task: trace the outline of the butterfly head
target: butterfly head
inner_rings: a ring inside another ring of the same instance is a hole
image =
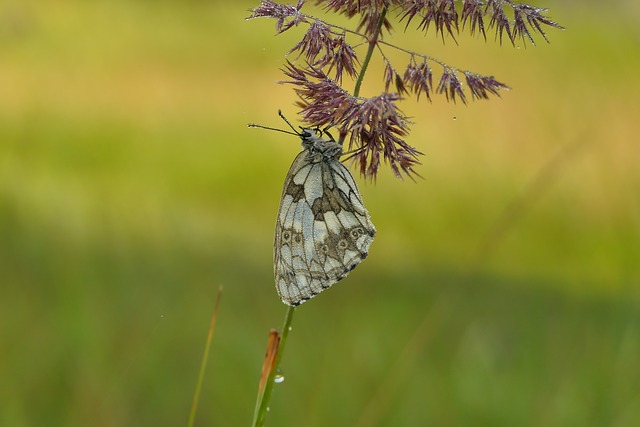
[[[326,158],[333,158],[338,159],[342,154],[342,146],[337,142],[335,140],[332,135],[325,130],[324,131],[317,128],[301,128],[302,131],[298,134],[302,140],[302,144],[303,148],[313,154],[320,154]]]

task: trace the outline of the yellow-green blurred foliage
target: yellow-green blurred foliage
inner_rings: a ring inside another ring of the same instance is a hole
[[[297,138],[245,126],[249,122],[282,127],[277,108],[297,122],[292,87],[277,84],[285,52],[302,36],[303,27],[274,38],[274,21],[243,21],[257,1],[10,1],[0,4],[0,426],[152,426],[185,425],[217,287],[223,284],[224,293],[197,421],[202,426],[241,426],[250,422],[268,330],[281,324],[285,310],[273,288],[271,251],[274,218],[285,173],[300,146]],[[268,422],[275,426],[640,426],[640,101],[640,12],[634,2],[559,2],[550,0],[537,3],[552,8],[549,15],[568,29],[547,31],[552,43],[512,47],[461,35],[459,47],[432,34],[418,37],[395,33],[394,41],[432,55],[452,65],[495,77],[513,87],[502,98],[462,105],[406,101],[401,108],[416,121],[409,142],[425,153],[418,182],[396,180],[386,169],[374,184],[361,182],[361,190],[379,232],[368,259],[344,281],[298,309],[283,364],[285,383],[276,386]],[[379,91],[379,65],[367,77],[365,91],[369,96]]]

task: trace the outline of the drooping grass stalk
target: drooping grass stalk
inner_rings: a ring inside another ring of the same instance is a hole
[[[286,313],[284,322],[280,334],[280,339],[275,358],[275,360],[268,374],[264,389],[261,391],[259,387],[252,426],[256,427],[264,425],[266,414],[268,410],[271,396],[276,377],[284,351],[289,331],[290,331],[295,307],[289,306]]]
[[[259,390],[254,414],[253,427],[263,426],[265,418],[269,405],[274,383],[280,364],[285,347],[288,334],[290,330],[295,307],[288,307],[284,323],[282,330],[275,361],[272,368],[269,373],[267,381],[264,390]],[[354,96],[358,96],[365,75],[372,56],[375,49],[377,40],[382,28],[387,10],[386,6],[380,15],[374,37],[370,40],[367,52],[354,89]]]
[[[281,334],[276,356],[275,361],[268,375],[264,390],[259,389],[254,414],[254,418],[252,426],[257,427],[264,426],[264,422],[268,409],[273,388],[285,347],[288,334],[291,328],[292,319],[295,308],[290,306],[287,311]],[[358,76],[354,90],[353,96],[358,96],[366,72],[377,43],[385,18],[387,8],[385,7],[381,13],[379,18],[374,36],[369,40],[367,52]],[[339,143],[343,142],[344,136],[341,136]]]
[[[299,11],[305,1],[299,0],[295,6],[271,0],[262,0],[247,19],[266,17],[275,19],[277,35],[304,24],[309,27],[302,40],[288,52],[296,52],[307,64],[300,65],[288,60],[282,70],[289,80],[281,82],[291,84],[300,99],[301,114],[305,122],[317,128],[339,126],[340,134],[338,142],[341,146],[350,134],[349,146],[351,157],[364,177],[375,178],[382,160],[386,160],[397,177],[418,175],[414,169],[421,153],[406,142],[410,121],[396,105],[405,95],[414,94],[418,100],[423,93],[430,101],[432,94],[444,95],[448,101],[466,101],[464,82],[470,91],[472,99],[485,99],[509,88],[494,78],[451,66],[430,56],[408,50],[382,41],[383,28],[391,32],[391,22],[385,19],[389,11],[386,5],[393,5],[390,15],[395,14],[400,22],[405,22],[405,32],[412,21],[424,33],[431,28],[444,39],[446,33],[457,43],[455,35],[466,26],[472,35],[481,34],[486,40],[486,29],[494,29],[501,43],[505,34],[514,45],[517,39],[533,42],[532,33],[539,33],[548,41],[542,26],[563,28],[544,15],[545,9],[509,1],[491,1],[491,8],[480,1],[463,1],[460,9],[454,1],[432,2],[381,2],[377,0],[337,0],[325,3],[326,10],[351,17],[360,16],[360,24],[356,31],[324,21]],[[294,308],[289,307],[280,337],[272,330],[260,382],[253,421],[253,426],[263,426],[274,383],[283,354],[292,319]],[[381,95],[365,98],[360,95],[362,84],[375,49],[378,49],[385,63],[384,82],[385,88]],[[410,56],[402,68],[394,66],[381,47],[383,43],[389,50],[394,48]],[[361,66],[354,46],[346,38],[347,34],[367,42],[367,50]],[[352,95],[342,87],[343,72],[356,80]],[[432,64],[442,67],[440,80],[434,86]],[[504,8],[511,9],[514,19],[510,20]],[[391,91],[394,83],[396,91]]]

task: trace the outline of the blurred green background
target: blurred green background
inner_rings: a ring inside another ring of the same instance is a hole
[[[297,122],[292,88],[277,84],[285,52],[302,37],[303,27],[275,38],[273,20],[243,21],[257,1],[13,1],[0,2],[0,426],[185,426],[217,288],[225,288],[197,419],[199,426],[242,426],[250,423],[268,330],[281,324],[286,310],[276,296],[272,275],[272,238],[274,221],[284,176],[300,145],[296,138],[245,126],[249,121],[282,128],[277,109]],[[432,55],[454,66],[494,76],[514,89],[491,101],[449,106],[443,99],[401,105],[415,122],[409,142],[425,153],[418,182],[396,180],[386,169],[374,184],[361,181],[361,190],[378,232],[369,258],[344,281],[297,310],[283,365],[284,383],[276,386],[267,424],[279,426],[640,426],[640,83],[640,9],[635,2],[565,2],[539,1],[567,31],[549,30],[550,46],[537,36],[538,47],[499,45],[460,35],[460,47],[435,37],[395,35],[394,42]],[[380,75],[375,67],[367,78],[364,95],[378,94]]]

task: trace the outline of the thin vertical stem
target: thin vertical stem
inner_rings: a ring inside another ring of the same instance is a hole
[[[387,11],[387,7],[384,7],[379,17],[377,25],[376,30],[373,36],[369,41],[368,45],[368,49],[361,68],[354,90],[353,96],[358,97],[363,80],[375,48],[378,41],[379,36],[381,32]]]
[[[362,64],[362,67],[359,74],[355,85],[354,90],[353,96],[358,97],[360,92],[361,86],[372,56],[378,41],[379,36],[382,30],[382,29],[387,11],[387,7],[384,7],[380,15],[377,23],[376,30],[373,36],[368,43],[368,49]],[[344,134],[341,133],[339,137],[338,143],[342,145],[346,137],[346,133]]]

